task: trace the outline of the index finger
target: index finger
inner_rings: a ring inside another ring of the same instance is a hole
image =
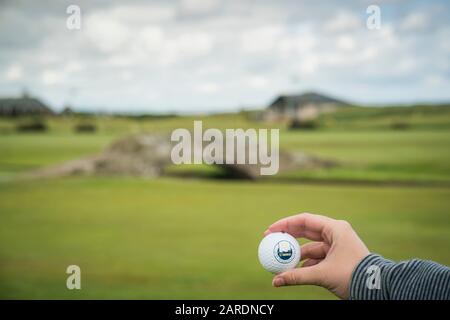
[[[266,230],[265,235],[274,232],[286,232],[297,238],[301,237],[316,241],[326,240],[325,237],[330,234],[333,225],[336,220],[324,216],[308,213],[300,214],[284,218],[274,223]]]

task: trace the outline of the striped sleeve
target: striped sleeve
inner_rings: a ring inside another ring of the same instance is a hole
[[[432,261],[414,259],[397,263],[386,259],[376,254],[370,254],[359,263],[353,272],[351,280],[350,291],[350,299],[361,300],[450,300],[450,268],[444,266]]]

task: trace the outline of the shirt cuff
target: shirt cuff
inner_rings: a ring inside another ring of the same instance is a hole
[[[389,299],[387,287],[389,279],[389,271],[395,263],[392,261],[388,260],[377,254],[370,254],[362,259],[360,263],[357,265],[352,274],[350,288],[350,300],[382,300]]]

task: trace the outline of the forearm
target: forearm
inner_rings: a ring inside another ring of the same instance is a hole
[[[420,260],[416,259],[396,263],[375,254],[370,254],[361,261],[355,269],[352,275],[350,290],[350,299],[371,299],[369,300],[382,299],[400,300],[405,299],[435,299],[446,300],[450,299],[450,268],[431,261]]]

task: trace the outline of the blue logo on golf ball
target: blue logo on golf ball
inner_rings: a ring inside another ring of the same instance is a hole
[[[277,261],[281,263],[288,263],[292,261],[294,257],[295,253],[295,250],[293,246],[289,241],[283,240],[282,240],[275,245],[274,250],[274,255]]]

